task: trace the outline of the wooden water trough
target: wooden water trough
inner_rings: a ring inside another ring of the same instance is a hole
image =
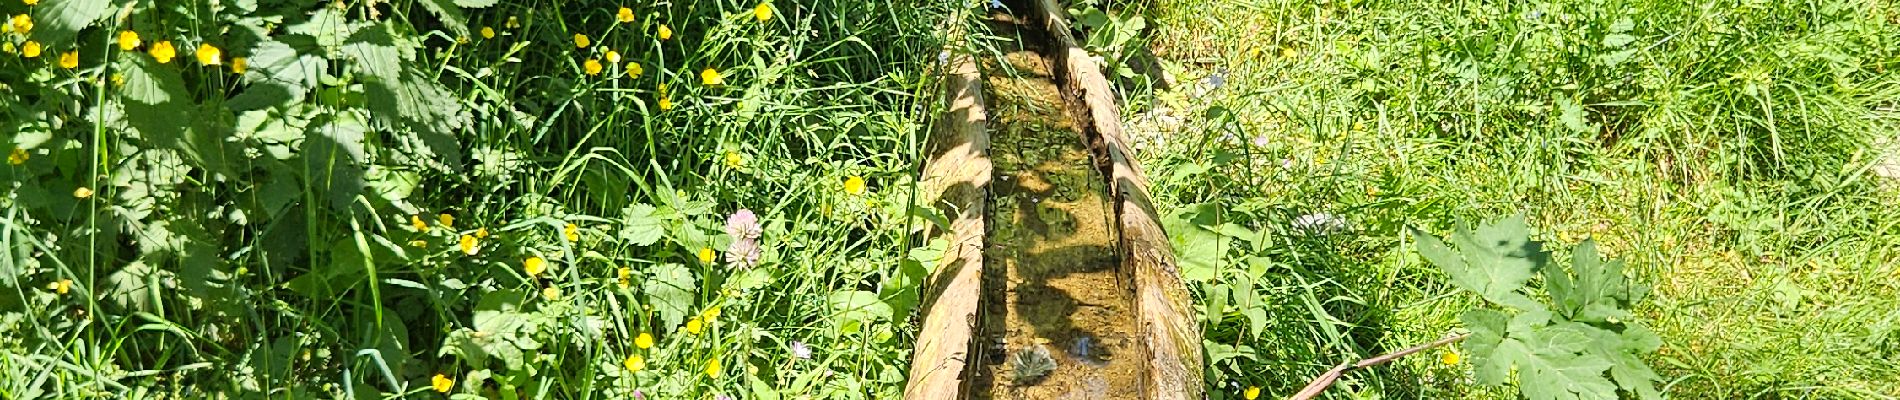
[[[1017,37],[1006,58],[997,60],[975,57],[953,47],[941,70],[946,108],[928,142],[920,197],[950,218],[949,229],[929,228],[923,235],[951,244],[924,286],[923,318],[905,392],[905,399],[1085,398],[1202,399],[1202,340],[1190,310],[1191,300],[1178,274],[1173,253],[1148,192],[1148,183],[1123,134],[1117,104],[1101,68],[1076,42],[1063,7],[1052,0],[1029,0],[987,16],[994,34]]]

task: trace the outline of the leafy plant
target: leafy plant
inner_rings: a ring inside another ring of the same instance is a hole
[[[1645,399],[1661,398],[1653,384],[1661,378],[1644,363],[1640,356],[1658,350],[1661,339],[1634,320],[1628,309],[1646,295],[1648,288],[1625,277],[1621,261],[1602,259],[1593,241],[1586,240],[1573,249],[1568,267],[1554,262],[1541,243],[1530,239],[1529,229],[1522,216],[1515,216],[1471,229],[1460,229],[1449,237],[1451,244],[1417,230],[1419,253],[1448,274],[1455,286],[1478,294],[1493,307],[1468,310],[1459,319],[1472,333],[1466,344],[1479,384],[1498,385],[1516,381],[1524,397],[1536,400],[1589,399],[1616,399],[1622,393]],[[1537,275],[1543,278],[1541,287],[1528,285]]]

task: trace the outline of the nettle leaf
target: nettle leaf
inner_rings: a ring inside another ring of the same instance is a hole
[[[1639,292],[1628,281],[1622,273],[1622,263],[1617,260],[1604,261],[1597,251],[1594,241],[1586,240],[1573,250],[1571,268],[1548,268],[1543,271],[1549,293],[1559,312],[1571,320],[1614,322],[1631,317],[1629,312],[1621,309],[1633,300],[1631,296]]]
[[[636,203],[625,208],[622,212],[622,227],[619,234],[620,238],[634,245],[647,246],[654,244],[664,237],[665,231],[664,219],[656,213],[657,207],[643,203]]]
[[[32,35],[34,39],[51,48],[65,47],[79,31],[108,16],[118,9],[108,0],[46,0],[37,6],[36,23]]]
[[[139,53],[122,53],[119,59],[119,69],[125,78],[121,98],[127,121],[144,138],[161,143],[179,140],[193,121],[192,110],[183,79],[177,70],[157,63]]]
[[[679,264],[668,263],[658,265],[648,272],[648,278],[643,282],[642,289],[648,296],[649,303],[653,305],[662,323],[662,329],[670,330],[677,326],[690,314],[695,302],[695,293],[698,286],[697,281],[691,271]]]
[[[408,135],[394,135],[405,152],[397,154],[413,164],[443,169],[460,170],[462,154],[454,133],[470,125],[470,118],[456,96],[433,79],[410,66],[416,58],[415,50],[419,45],[407,36],[395,33],[393,24],[382,23],[354,32],[342,47],[345,55],[353,60],[363,75],[367,108],[379,120],[395,121],[394,125],[409,131]]]
[[[225,104],[233,110],[239,112],[303,102],[310,90],[318,85],[319,79],[327,73],[328,64],[322,57],[312,54],[316,49],[316,38],[306,35],[279,35],[276,40],[261,42],[254,47],[248,60],[250,71],[245,74],[244,81],[249,84],[244,91]]]

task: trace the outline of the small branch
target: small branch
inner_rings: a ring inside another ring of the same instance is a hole
[[[1384,364],[1412,354],[1458,342],[1468,338],[1470,334],[1466,333],[1390,353],[1350,363],[1345,363],[1337,366],[1317,377],[1300,391],[1288,398],[1290,400],[1310,400],[1329,387],[1346,372],[1353,370]]]

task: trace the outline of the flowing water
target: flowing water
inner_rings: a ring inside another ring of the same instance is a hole
[[[1078,110],[1061,96],[1042,46],[1050,42],[1005,14],[995,14],[990,23],[996,35],[1017,40],[999,45],[1006,55],[983,66],[990,109],[991,158],[994,166],[983,287],[984,294],[977,373],[970,394],[979,399],[1137,399],[1141,380],[1140,345],[1136,342],[1131,284],[1120,279],[1116,223],[1106,185],[1072,117]]]

